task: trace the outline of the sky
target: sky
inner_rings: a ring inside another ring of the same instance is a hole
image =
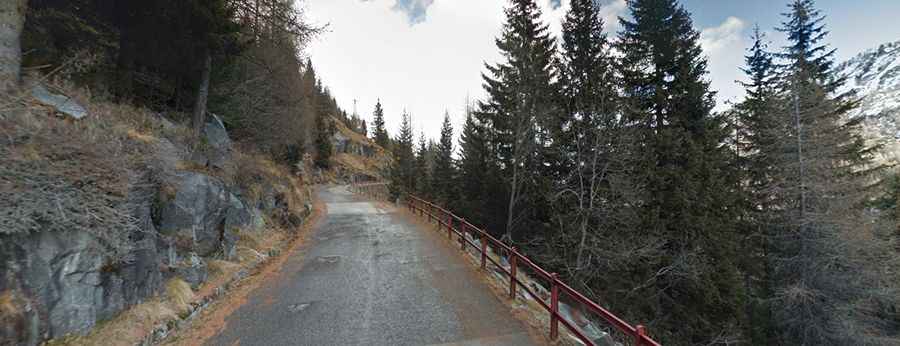
[[[396,135],[404,109],[412,115],[414,131],[435,139],[439,136],[444,114],[449,113],[457,135],[464,120],[464,107],[467,99],[474,101],[484,97],[481,75],[486,63],[493,64],[501,60],[495,41],[502,29],[506,0],[297,0],[309,21],[319,25],[327,25],[327,30],[308,45],[304,51],[312,60],[317,72],[343,109],[353,113],[355,104],[359,115],[370,123],[375,103],[380,100],[384,108],[387,129]],[[740,70],[753,26],[758,24],[777,48],[784,44],[783,34],[773,29],[781,24],[789,0],[682,0],[682,4],[692,15],[695,28],[701,32],[701,44],[708,59],[712,89],[717,90],[718,110],[727,107],[728,102],[740,101],[744,94],[734,81],[744,78]],[[842,61],[879,44],[900,40],[900,0],[818,0],[817,5],[826,16],[825,24],[830,33],[826,40],[837,50],[837,60]],[[556,36],[560,31],[560,23],[568,8],[569,0],[537,0],[542,9],[543,18]],[[602,3],[601,13],[606,23],[606,30],[613,38],[618,28],[618,16],[627,16],[626,0],[598,0]]]

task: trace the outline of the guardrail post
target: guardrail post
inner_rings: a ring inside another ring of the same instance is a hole
[[[482,269],[486,269],[487,246],[487,241],[485,233],[481,233],[481,267]]]
[[[517,260],[517,249],[513,246],[510,251],[509,257],[510,267],[510,288],[509,295],[510,299],[516,299],[516,282]]]
[[[636,328],[636,336],[635,345],[638,346],[642,346],[644,337],[646,334],[645,327],[642,325],[637,325]]]
[[[450,232],[452,231],[452,227],[453,221],[452,214],[451,216],[448,212],[447,217],[447,226],[448,232]]]
[[[461,229],[460,236],[460,248],[464,253],[466,249],[465,244],[466,246],[466,239],[465,239],[467,231],[467,227],[465,223],[462,223],[460,229]]]
[[[448,222],[447,232],[448,236],[448,240],[449,238],[452,242],[452,222]]]
[[[550,335],[550,340],[556,340],[558,337],[558,297],[559,293],[558,280],[558,273],[552,273],[550,277],[551,285],[551,298],[550,296],[551,304]]]

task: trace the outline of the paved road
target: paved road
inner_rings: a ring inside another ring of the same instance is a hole
[[[229,317],[223,332],[207,341],[209,345],[523,345],[534,345],[523,324],[512,317],[508,309],[478,277],[479,273],[433,231],[424,230],[393,210],[377,208],[375,204],[358,198],[341,186],[320,190],[319,196],[328,206],[327,216],[313,233],[304,255],[296,254],[286,262],[278,279],[264,284],[250,295],[248,302]]]

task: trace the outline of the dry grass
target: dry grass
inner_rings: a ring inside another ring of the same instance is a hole
[[[215,278],[223,277],[227,277],[236,272],[241,268],[240,264],[234,262],[222,260],[212,260],[207,263],[209,274],[210,281],[215,281]]]
[[[189,284],[180,278],[170,279],[166,286],[166,295],[167,299],[171,304],[172,308],[180,314],[189,311],[190,305],[194,298],[194,294]]]
[[[116,261],[124,260],[130,248],[128,236],[136,226],[130,215],[127,201],[131,168],[143,163],[142,153],[124,131],[119,131],[116,123],[92,119],[73,123],[41,113],[41,109],[30,109],[15,116],[0,119],[0,176],[0,233],[13,233],[81,231],[97,236],[107,244],[107,255]]]
[[[151,332],[156,325],[172,319],[177,318],[177,312],[166,302],[155,299],[135,306],[118,316],[115,320],[104,323],[97,327],[89,334],[85,336],[70,336],[65,338],[53,340],[45,344],[50,346],[57,345],[85,346],[96,345],[134,345],[140,343],[143,338]]]
[[[163,136],[180,142],[190,135],[188,130],[179,126],[165,127],[160,117],[145,109],[98,100],[88,90],[75,88],[64,82],[57,81],[46,85],[51,91],[69,96],[85,107],[90,115],[78,121],[57,117],[51,108],[39,104],[24,94],[11,104],[22,106],[13,112],[5,112],[0,118],[0,165],[0,228],[0,233],[24,233],[42,231],[84,231],[99,237],[107,246],[107,255],[115,261],[127,260],[130,242],[127,237],[136,227],[126,204],[134,173],[143,171],[150,163],[150,145]]]

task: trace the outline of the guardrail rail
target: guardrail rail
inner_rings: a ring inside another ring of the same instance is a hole
[[[596,345],[595,341],[588,337],[586,333],[577,326],[578,322],[566,318],[560,311],[560,298],[563,294],[572,301],[580,304],[592,314],[599,317],[625,336],[631,338],[635,346],[661,346],[658,342],[650,338],[642,325],[633,326],[602,307],[559,279],[557,274],[549,272],[536,264],[513,247],[502,242],[466,220],[439,206],[413,195],[406,194],[403,202],[410,211],[426,218],[432,222],[436,222],[441,230],[446,229],[448,238],[453,239],[455,234],[462,250],[467,252],[467,245],[479,251],[481,269],[487,269],[487,263],[494,265],[497,271],[504,274],[509,283],[509,297],[514,300],[519,289],[524,290],[543,308],[550,314],[550,340],[556,340],[559,335],[559,324],[563,325],[575,337],[586,345]],[[389,192],[385,183],[351,185],[354,192],[374,198],[389,200]],[[549,283],[549,302],[537,292],[538,288],[526,284],[518,273],[519,270],[526,270]],[[496,260],[490,253],[499,255]],[[507,265],[501,263],[505,258]]]

